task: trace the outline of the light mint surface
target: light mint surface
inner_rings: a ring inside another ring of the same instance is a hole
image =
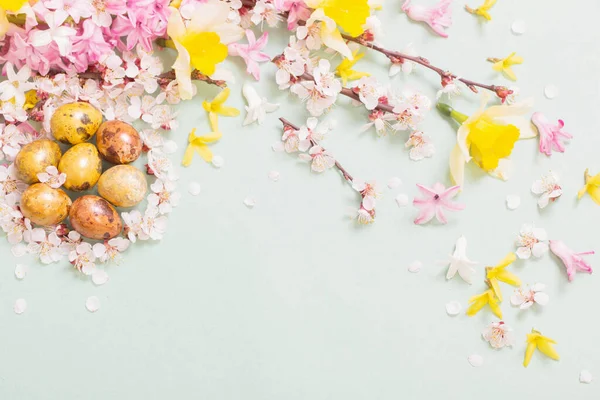
[[[390,49],[402,49],[411,41],[421,55],[463,77],[483,82],[510,83],[493,71],[486,57],[504,57],[516,50],[525,63],[514,68],[522,94],[536,98],[536,108],[552,119],[564,118],[567,130],[575,136],[564,155],[543,156],[537,152],[537,139],[518,142],[513,155],[517,173],[505,183],[468,168],[466,188],[457,200],[468,205],[464,211],[450,214],[448,225],[414,226],[415,207],[398,208],[393,198],[400,193],[416,196],[416,184],[448,183],[448,157],[455,139],[455,128],[433,109],[421,128],[435,141],[436,155],[421,162],[410,161],[404,146],[408,133],[382,138],[358,131],[367,114],[344,99],[326,116],[339,124],[323,144],[355,177],[378,180],[384,189],[374,226],[357,228],[345,216],[347,207],[357,207],[360,199],[334,170],[315,176],[306,164],[289,155],[270,150],[281,134],[278,115],[302,125],[307,117],[299,101],[276,89],[273,65],[263,65],[259,93],[282,105],[262,126],[242,127],[243,117],[219,120],[224,136],[211,150],[225,159],[225,165],[217,170],[197,157],[188,169],[180,168],[182,201],[170,218],[168,232],[163,242],[132,245],[123,264],[107,268],[111,280],[101,288],[77,276],[67,261],[45,267],[28,258],[15,260],[5,239],[0,242],[0,400],[135,399],[287,400],[508,399],[600,399],[600,382],[579,384],[579,372],[586,368],[600,380],[599,314],[600,282],[597,275],[578,274],[570,284],[562,266],[550,255],[510,267],[525,283],[546,282],[550,304],[523,312],[509,305],[510,287],[504,285],[503,318],[515,329],[516,345],[496,352],[481,337],[481,330],[496,318],[486,309],[474,317],[446,315],[445,303],[458,299],[465,309],[469,297],[483,290],[484,265],[493,265],[516,248],[513,242],[522,224],[532,222],[576,250],[600,250],[600,208],[588,197],[576,202],[585,167],[600,173],[599,1],[591,0],[573,2],[500,0],[492,10],[493,20],[488,24],[463,11],[464,0],[456,1],[450,39],[437,38],[423,25],[410,22],[400,11],[400,0],[388,0],[379,16],[388,35],[380,41]],[[180,107],[180,127],[172,136],[180,146],[174,160],[180,162],[189,130],[210,131],[201,100],[214,97],[218,89],[200,84],[198,97]],[[469,258],[480,262],[474,284],[445,279],[446,260],[460,234],[467,236]],[[527,370],[522,365],[526,334],[533,327],[558,341],[559,363],[535,353]],[[550,168],[561,176],[564,196],[540,212],[530,185]],[[439,81],[435,74],[419,67],[413,76],[391,78],[393,86],[420,89],[434,100]],[[388,81],[385,57],[371,52],[355,66]],[[243,110],[241,59],[228,61],[237,76],[229,103]],[[456,109],[469,114],[478,108],[479,96],[465,92],[464,99],[453,102]],[[284,36],[272,30],[268,53],[274,56],[286,42]],[[505,196],[518,193],[523,203],[515,212],[505,209]],[[102,308],[93,315],[84,308],[87,296],[99,296]],[[22,282],[13,277],[16,263],[28,263],[30,273]],[[510,25],[520,18],[528,24],[523,36],[512,35]],[[547,100],[542,93],[547,84],[555,84],[561,92],[555,100]],[[484,366],[473,369],[466,360],[471,353],[484,356]],[[29,306],[23,315],[13,313],[14,300],[23,297]],[[202,192],[197,198],[186,193],[189,181],[201,182]],[[425,264],[419,274],[408,273],[407,266],[417,259]],[[403,185],[390,191],[385,185],[393,175],[402,178]],[[249,210],[242,202],[248,195],[257,198],[256,206]],[[271,169],[281,173],[278,183],[267,178]],[[599,256],[590,256],[593,267],[600,268]]]

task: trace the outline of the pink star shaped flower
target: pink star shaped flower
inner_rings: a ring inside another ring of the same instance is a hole
[[[592,255],[596,253],[594,251],[590,251],[577,253],[572,250],[563,242],[559,240],[550,240],[550,249],[563,263],[566,269],[569,281],[574,279],[576,272],[592,273],[591,265],[583,259],[582,255]]]
[[[229,45],[229,54],[233,56],[238,56],[243,58],[247,66],[247,72],[253,76],[256,80],[260,80],[260,74],[259,63],[270,61],[270,57],[265,53],[260,51],[266,46],[268,39],[268,32],[264,32],[262,36],[257,40],[252,30],[247,29],[245,33],[249,44],[244,44],[234,43]]]
[[[427,223],[435,216],[439,223],[446,224],[447,220],[444,214],[444,209],[452,211],[459,211],[464,209],[465,205],[452,202],[451,199],[457,195],[461,186],[453,186],[447,189],[440,183],[435,183],[431,189],[423,185],[419,184],[416,185],[424,196],[423,198],[415,198],[412,204],[421,210],[414,223],[419,225]]]
[[[548,156],[552,156],[552,151],[565,152],[565,147],[563,141],[574,138],[571,134],[563,131],[564,121],[559,119],[557,124],[551,123],[541,112],[537,112],[532,115],[531,120],[532,122],[539,132],[540,136],[539,145],[539,151]]]
[[[429,25],[435,33],[447,39],[448,35],[444,30],[452,25],[451,10],[450,5],[451,7],[452,0],[442,0],[436,5],[430,7],[419,5],[415,5],[411,4],[412,0],[405,0],[402,9],[407,15],[412,20],[425,23]]]

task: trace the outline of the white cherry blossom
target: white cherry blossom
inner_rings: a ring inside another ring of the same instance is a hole
[[[51,187],[57,189],[61,187],[65,183],[67,176],[65,173],[59,173],[58,169],[54,166],[48,166],[45,171],[37,174],[37,176],[40,182],[48,184]]]
[[[413,131],[410,135],[408,140],[405,144],[405,148],[410,148],[409,156],[411,160],[418,161],[433,156],[435,149],[430,137],[422,132],[420,131]]]
[[[523,224],[519,234],[517,237],[517,244],[518,248],[516,254],[521,259],[529,259],[532,255],[537,258],[538,258],[548,251],[547,237],[546,230],[539,228],[535,228],[534,224]]]
[[[512,346],[514,343],[514,337],[513,330],[506,323],[502,321],[492,322],[483,330],[482,335],[485,340],[489,343],[492,348],[496,349],[500,349],[506,346]]]
[[[53,232],[47,235],[43,229],[39,228],[35,228],[31,232],[28,245],[28,251],[33,254],[38,254],[40,261],[44,264],[49,264],[59,262],[63,257],[63,252],[61,249],[62,240]]]
[[[557,174],[552,171],[550,171],[540,179],[535,181],[534,182],[531,188],[532,192],[540,196],[537,203],[538,203],[539,208],[543,209],[551,202],[556,201],[562,194],[562,188],[559,183],[559,178]]]
[[[95,260],[96,258],[94,254],[93,249],[91,244],[86,242],[82,242],[76,246],[74,250],[69,253],[69,260],[74,267],[86,275],[91,275],[95,268]]]
[[[128,239],[120,237],[116,237],[102,243],[98,243],[94,244],[93,249],[94,256],[102,263],[113,262],[119,264],[122,259],[121,253],[127,250],[131,242]]]
[[[536,303],[542,306],[546,305],[549,301],[549,296],[544,292],[545,288],[545,284],[537,283],[527,288],[519,288],[515,289],[514,293],[511,297],[511,305],[518,306],[522,309],[526,309],[531,307],[535,303]]]
[[[160,214],[166,214],[172,211],[173,207],[177,206],[181,196],[180,193],[174,191],[176,187],[176,185],[173,181],[157,179],[150,187],[153,193],[149,194],[147,198],[149,206],[158,208]]]
[[[321,173],[328,169],[332,168],[335,164],[335,159],[324,149],[320,146],[317,145],[310,148],[308,154],[300,154],[299,157],[304,160],[311,161],[311,170],[314,172]]]

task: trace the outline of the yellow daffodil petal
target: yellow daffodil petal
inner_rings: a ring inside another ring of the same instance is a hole
[[[341,34],[337,28],[333,30],[328,30],[325,23],[321,21],[321,39],[324,44],[328,47],[336,51],[346,58],[352,59],[352,53],[346,42],[342,37]]]
[[[524,60],[521,56],[517,56],[515,51],[506,58],[505,63],[505,64],[509,66],[514,65],[522,64]]]
[[[475,299],[474,301],[472,297],[469,301],[469,302],[473,301],[473,302],[468,308],[466,312],[467,315],[472,316],[473,316],[479,312],[486,304],[486,300],[481,298]]]
[[[504,67],[502,71],[508,79],[515,81],[517,80],[516,74],[514,72],[511,67]]]
[[[516,275],[511,272],[504,270],[500,270],[502,271],[499,271],[496,277],[497,280],[501,281],[513,286],[519,286],[521,285],[521,281]]]
[[[188,166],[190,165],[193,159],[194,152],[194,148],[192,145],[188,145],[185,150],[183,159],[182,160],[182,165],[187,167]]]
[[[489,277],[488,275],[488,281],[494,293],[500,301],[503,301],[502,293],[499,286],[498,280],[494,277]]]
[[[499,71],[499,72],[503,70],[504,68],[504,62],[505,61],[501,60],[496,62],[492,65],[492,67],[495,71]]]
[[[491,21],[492,19],[491,15],[485,10],[479,9],[477,9],[475,13],[485,18],[486,20]]]
[[[213,157],[213,156],[212,152],[206,144],[198,144],[194,145],[194,147],[195,151],[207,162],[211,162]]]
[[[209,112],[209,120],[211,128],[214,131],[218,131],[218,116],[216,112]]]
[[[500,319],[504,318],[503,317],[501,309],[498,302],[494,299],[491,299],[489,303],[490,308],[493,313]]]
[[[512,252],[508,254],[497,264],[496,268],[497,267],[504,268],[513,263],[516,259],[516,254]]]
[[[531,333],[527,334],[527,346],[523,365],[527,367],[536,348],[543,354],[550,358],[559,361],[560,357],[552,345],[557,343],[554,340],[548,337],[544,336],[539,332],[534,329],[532,329]]]
[[[234,117],[239,115],[240,113],[241,112],[237,109],[233,107],[225,106],[223,106],[219,109],[218,114],[220,115],[230,117]]]
[[[177,40],[187,50],[190,55],[191,65],[203,74],[209,76],[215,73],[217,63],[224,61],[228,54],[228,47],[222,43],[218,34],[214,32],[189,32]]]
[[[492,289],[489,289],[481,294],[473,296],[469,299],[469,303],[472,303],[467,310],[466,313],[469,316],[473,316],[476,314],[487,304],[489,305],[493,313],[501,318],[502,318],[502,314],[494,293]]]
[[[530,362],[536,347],[535,343],[533,342],[529,342],[531,343],[528,343],[526,348],[525,355],[524,359],[523,366],[526,367],[528,366]]]
[[[466,161],[462,151],[458,145],[455,145],[452,151],[451,151],[449,163],[450,169],[450,173],[453,184],[458,185],[462,187],[464,183],[464,179],[465,165]]]
[[[507,157],[511,154],[515,143],[519,138],[520,133],[518,128],[513,125],[504,125],[498,124],[484,114],[479,118],[470,122],[468,127],[469,133],[467,140],[471,155],[477,164],[483,169],[487,171],[491,171],[497,168],[500,159]]]
[[[217,142],[223,135],[219,132],[212,132],[206,135],[202,136],[195,136],[196,129],[194,128],[190,133],[188,137],[188,145],[185,151],[182,163],[185,166],[189,166],[192,161],[194,152],[196,152],[207,162],[211,162],[213,157],[212,152],[206,144]]]
[[[346,32],[352,36],[358,36],[364,32],[364,26],[370,14],[370,8],[367,0],[354,0],[350,1],[346,0],[326,0],[322,6],[326,16],[332,19]]]
[[[215,98],[210,102],[213,104],[218,105],[222,105],[228,98],[230,94],[230,88],[225,88],[215,96]]]
[[[28,0],[4,0],[0,1],[0,8],[10,11],[15,12],[19,10],[26,4]]]

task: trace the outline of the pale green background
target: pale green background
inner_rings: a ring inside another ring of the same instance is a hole
[[[493,264],[515,248],[513,242],[521,224],[532,221],[577,250],[600,249],[598,235],[599,208],[588,197],[577,203],[575,199],[586,166],[599,173],[599,77],[600,2],[581,0],[575,2],[499,0],[492,12],[495,20],[486,24],[463,11],[464,0],[454,2],[454,24],[447,40],[433,36],[423,25],[408,22],[397,0],[388,0],[382,18],[388,35],[382,41],[387,47],[400,49],[412,41],[421,54],[465,77],[488,82],[508,83],[493,72],[485,57],[503,57],[516,50],[526,61],[515,68],[523,93],[536,97],[536,108],[553,118],[563,118],[575,137],[564,155],[542,156],[537,153],[537,140],[518,142],[513,157],[520,172],[506,184],[470,169],[467,186],[460,198],[467,210],[449,216],[449,225],[414,226],[415,208],[398,208],[393,200],[397,193],[416,194],[415,183],[447,182],[447,161],[454,139],[454,128],[433,110],[422,128],[435,139],[436,156],[415,164],[403,148],[406,134],[379,139],[372,133],[358,133],[366,114],[343,101],[329,114],[339,125],[324,144],[354,176],[386,183],[392,175],[403,178],[403,187],[384,191],[374,226],[358,229],[345,218],[346,207],[359,205],[357,196],[334,170],[317,177],[292,156],[270,150],[281,134],[277,116],[282,115],[299,124],[304,121],[302,104],[275,89],[273,65],[264,65],[259,92],[282,104],[281,111],[270,115],[264,126],[241,127],[242,118],[221,120],[224,138],[212,149],[226,160],[220,171],[196,158],[189,169],[181,169],[183,200],[170,219],[170,229],[162,243],[138,245],[127,251],[125,264],[109,268],[110,281],[100,288],[77,276],[67,263],[49,266],[30,264],[31,272],[22,282],[14,278],[15,261],[5,240],[0,242],[0,398],[10,400],[57,399],[278,399],[505,399],[544,398],[599,399],[600,383],[579,384],[579,371],[587,368],[600,379],[599,317],[600,287],[597,275],[580,274],[569,284],[563,268],[548,255],[537,261],[519,262],[512,268],[526,283],[545,282],[552,302],[546,307],[522,313],[503,303],[504,319],[516,329],[516,347],[495,352],[479,337],[483,327],[495,318],[487,310],[472,318],[446,316],[445,303],[457,299],[465,306],[469,297],[483,289],[483,266]],[[447,258],[461,233],[468,237],[470,258],[480,261],[475,285],[444,280],[445,267],[436,262]],[[200,85],[198,99],[181,106],[181,128],[173,135],[180,145],[176,160],[181,160],[186,135],[192,127],[209,131],[201,99],[214,96],[216,89]],[[551,168],[561,175],[565,195],[541,213],[529,191],[532,181]],[[525,335],[533,326],[558,341],[560,363],[535,355],[528,370],[522,367]],[[436,75],[421,69],[412,78],[395,77],[393,85],[419,88],[433,98],[438,85]],[[384,57],[371,53],[357,66],[387,80]],[[232,88],[231,104],[241,108],[241,62],[231,62],[240,79]],[[512,212],[505,209],[505,195],[514,193],[522,196],[522,207]],[[93,315],[83,305],[91,294],[101,298],[102,309]],[[479,97],[470,94],[456,105],[467,113],[475,109]],[[527,33],[514,37],[509,27],[516,18],[527,21]],[[552,82],[560,88],[560,96],[553,101],[543,98],[543,88]],[[18,297],[26,298],[29,309],[21,316],[11,310]],[[475,369],[465,359],[475,352],[485,357],[485,366]],[[273,31],[269,53],[274,56],[285,40]],[[189,181],[201,182],[202,194],[195,198],[186,193]],[[425,264],[420,274],[410,274],[406,268],[416,258]],[[257,198],[257,206],[250,211],[242,202],[249,195]],[[279,183],[268,180],[269,170],[281,171]],[[589,258],[598,269],[598,256]]]

